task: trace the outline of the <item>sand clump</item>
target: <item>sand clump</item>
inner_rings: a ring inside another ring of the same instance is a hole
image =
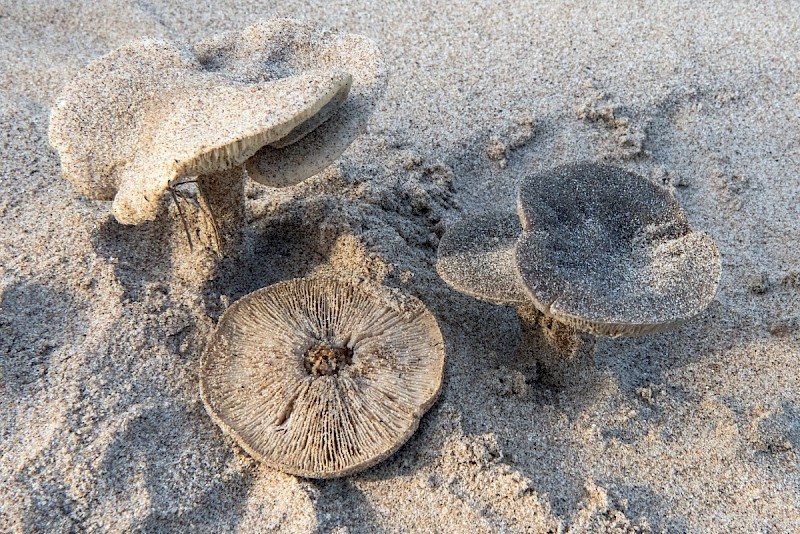
[[[487,520],[492,527],[498,529],[525,532],[548,531],[557,531],[560,524],[533,489],[532,482],[503,461],[503,454],[494,435],[483,435],[473,437],[460,436],[452,438],[444,447],[441,460],[444,468],[450,475],[441,482],[454,496],[477,508],[478,514]],[[481,493],[490,492],[496,496],[492,503],[485,503],[481,497]],[[519,514],[509,514],[510,509],[520,509],[525,511]]]
[[[645,155],[645,145],[647,138],[647,124],[636,121],[625,115],[618,104],[614,103],[606,93],[589,88],[590,93],[585,102],[575,108],[576,117],[600,128],[597,133],[601,140],[602,152],[603,157],[613,160],[629,160]]]
[[[653,532],[646,521],[640,523],[634,522],[626,517],[623,510],[624,504],[610,497],[607,491],[592,481],[587,481],[585,488],[585,497],[578,512],[566,532],[573,533],[617,533],[636,534]]]
[[[513,113],[508,113],[508,117],[499,118],[486,144],[486,155],[501,169],[506,169],[508,158],[512,152],[522,147],[531,140],[535,132],[535,120],[530,110],[519,110]]]

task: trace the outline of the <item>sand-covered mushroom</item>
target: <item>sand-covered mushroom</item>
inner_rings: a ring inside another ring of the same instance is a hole
[[[608,165],[584,163],[561,166],[523,179],[517,197],[518,223],[508,214],[486,214],[467,218],[450,228],[440,242],[437,269],[442,278],[456,289],[485,300],[535,308],[544,318],[600,336],[637,335],[671,329],[704,310],[713,299],[720,277],[720,257],[711,237],[692,231],[680,206],[669,192],[633,173]]]
[[[256,291],[234,303],[224,314],[202,358],[200,378],[202,399],[210,416],[252,456],[267,465],[286,472],[312,478],[328,478],[346,475],[372,466],[397,450],[415,431],[423,414],[433,403],[440,389],[444,362],[444,343],[435,319],[420,300],[370,282],[329,278],[288,280]]]
[[[381,58],[368,40],[353,36],[337,36],[310,26],[282,19],[263,23],[199,43],[196,47],[156,40],[132,42],[91,63],[69,82],[57,100],[51,115],[49,136],[52,146],[60,152],[63,173],[85,196],[114,201],[113,212],[118,221],[130,225],[154,219],[163,205],[165,191],[174,183],[196,177],[202,209],[214,219],[219,249],[239,232],[242,223],[244,163],[267,145],[275,151],[289,150],[275,167],[294,179],[297,168],[307,178],[310,167],[321,170],[315,155],[309,164],[298,155],[296,144],[310,143],[315,130],[332,120],[349,123],[337,109],[354,109],[348,97],[354,78],[347,70],[319,62],[318,67],[301,69],[288,59],[296,48],[308,55],[329,53],[318,41],[296,42],[286,36],[306,32],[360,43],[360,48],[349,49],[355,65],[362,59],[378,72]]]
[[[527,178],[520,185],[517,208],[524,231],[517,245],[517,263],[523,286],[529,293],[534,304],[541,312],[559,321],[598,335],[636,335],[667,330],[678,326],[707,307],[715,295],[721,272],[719,252],[710,236],[692,231],[682,209],[669,192],[636,174],[608,165],[580,164],[559,167]]]
[[[462,293],[497,304],[524,305],[530,300],[527,293],[522,287],[518,279],[516,264],[516,245],[522,230],[517,214],[509,214],[486,212],[465,217],[450,227],[439,243],[436,268],[441,277],[449,284]]]

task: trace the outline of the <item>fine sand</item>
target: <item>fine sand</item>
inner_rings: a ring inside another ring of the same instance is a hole
[[[792,2],[598,2],[589,8],[573,2],[421,2],[209,0],[0,1],[0,532],[126,531],[159,532],[543,532],[547,531],[796,532],[800,529],[800,16]],[[121,226],[112,217],[110,202],[87,200],[60,175],[59,157],[46,140],[50,107],[64,84],[88,62],[134,38],[154,36],[192,43],[273,15],[296,18],[370,37],[383,52],[390,82],[364,134],[327,171],[285,190],[247,184],[247,252],[214,265],[190,253],[173,212],[138,227]],[[277,281],[324,272],[355,274],[401,289],[423,300],[438,320],[447,347],[443,392],[406,445],[380,465],[348,478],[314,482],[261,467],[215,425],[205,411],[197,388],[200,354],[221,313],[240,296]],[[556,381],[547,380],[521,345],[522,334],[514,308],[482,302],[451,289],[435,273],[436,247],[448,225],[485,208],[513,210],[517,182],[526,174],[581,160],[605,161],[644,175],[674,192],[693,228],[713,236],[723,260],[718,294],[707,310],[674,331],[636,338],[601,339]]]

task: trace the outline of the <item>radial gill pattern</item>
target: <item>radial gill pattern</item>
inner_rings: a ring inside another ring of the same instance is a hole
[[[208,412],[224,430],[234,436],[253,457],[271,466],[301,476],[325,478],[345,475],[377,463],[400,447],[416,429],[422,415],[434,401],[440,388],[444,362],[444,344],[436,321],[420,300],[368,282],[317,278],[282,282],[247,295],[230,307],[223,316],[203,358],[201,370],[201,391]]]

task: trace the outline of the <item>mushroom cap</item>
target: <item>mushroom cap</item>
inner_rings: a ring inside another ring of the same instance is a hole
[[[202,358],[200,376],[201,395],[209,415],[253,457],[271,467],[304,477],[328,478],[346,475],[366,468],[389,456],[413,434],[421,417],[439,395],[444,365],[444,343],[435,319],[420,300],[369,282],[326,278],[310,278],[281,282],[247,295],[226,310]],[[309,364],[310,359],[320,354],[337,355],[335,359]]]
[[[63,173],[82,193],[94,198],[115,200],[114,215],[121,223],[134,224],[154,218],[161,204],[163,193],[173,178],[211,173],[242,164],[265,144],[277,141],[347,92],[351,82],[350,74],[340,71],[309,71],[300,76],[264,80],[232,67],[226,70],[199,61],[189,49],[165,41],[145,40],[128,44],[93,62],[79,73],[64,89],[52,111],[49,134],[50,142],[60,153]]]
[[[719,252],[710,236],[691,231],[683,211],[670,193],[636,174],[608,165],[584,163],[558,167],[527,178],[520,184],[517,207],[524,232],[516,247],[517,264],[522,281],[534,304],[542,313],[579,329],[601,335],[636,335],[673,328],[706,308],[715,295],[721,272]]]
[[[336,33],[308,24],[286,19],[274,19],[256,23],[240,34],[233,33],[210,39],[198,45],[198,54],[202,56],[204,50],[224,49],[246,57],[244,50],[253,50],[253,57],[259,57],[256,64],[282,76],[295,75],[313,70],[335,70],[352,74],[353,83],[348,96],[339,106],[332,106],[299,132],[297,138],[263,147],[246,165],[251,178],[262,184],[278,187],[293,185],[322,171],[341,155],[364,128],[386,86],[387,78],[380,52],[372,41],[362,36]]]
[[[527,291],[522,287],[517,270],[515,248],[522,229],[517,214],[481,213],[467,216],[450,227],[441,239],[438,247],[436,269],[441,278],[458,291],[480,299],[499,304],[523,304],[529,301]]]

